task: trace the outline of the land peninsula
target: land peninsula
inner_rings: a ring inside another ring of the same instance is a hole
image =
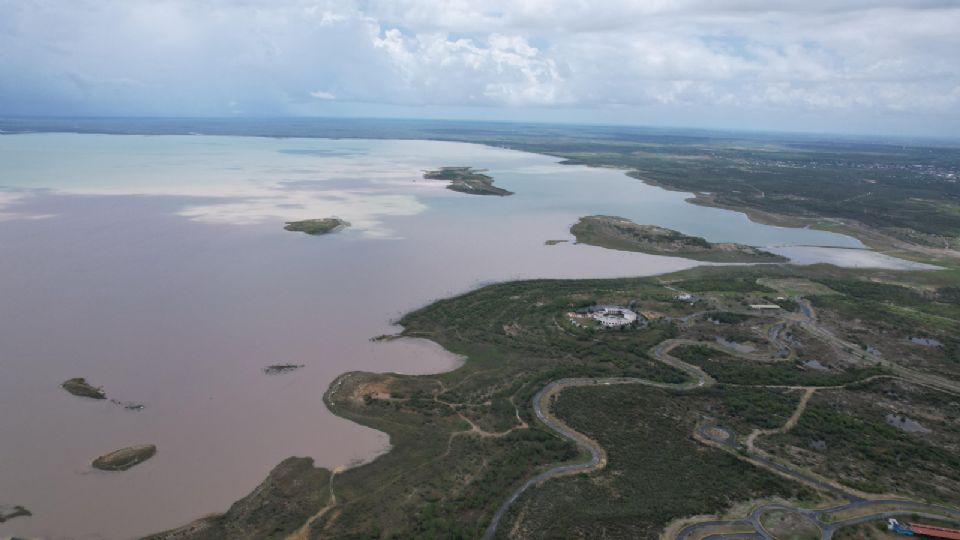
[[[33,515],[30,511],[24,507],[19,505],[4,505],[0,504],[0,524],[17,517],[27,517]]]
[[[701,237],[689,236],[673,230],[653,225],[641,225],[620,217],[596,215],[583,217],[569,230],[576,238],[577,242],[611,249],[640,252],[649,254],[682,257],[700,261],[732,263],[766,263],[787,262],[787,258],[746,245],[733,243],[712,243]]]
[[[286,222],[284,229],[288,231],[301,232],[311,235],[324,235],[339,231],[349,226],[350,223],[339,218],[331,217],[332,218],[310,219],[298,221]]]
[[[815,512],[820,533],[831,534],[886,515],[930,514],[947,523],[960,523],[960,426],[960,367],[960,296],[954,294],[955,270],[912,272],[809,266],[769,265],[701,268],[650,278],[591,280],[534,280],[492,285],[427,306],[401,318],[404,336],[428,338],[469,360],[452,372],[426,375],[346,373],[332,383],[323,399],[333,413],[389,434],[392,449],[369,463],[331,473],[303,461],[298,475],[287,475],[290,463],[281,464],[265,483],[224,515],[160,538],[211,538],[223,530],[238,538],[252,538],[274,529],[276,538],[495,538],[584,537],[693,539],[735,529],[754,534],[751,515],[768,524],[780,513]],[[581,324],[572,314],[601,306],[624,306],[643,318],[644,324],[604,330]],[[910,340],[921,332],[943,344],[932,348]],[[757,310],[750,306],[776,304],[780,310]]]
[[[510,196],[513,192],[494,186],[494,179],[482,171],[468,167],[443,167],[436,170],[425,171],[423,179],[448,181],[447,189],[468,194],[479,195]]]

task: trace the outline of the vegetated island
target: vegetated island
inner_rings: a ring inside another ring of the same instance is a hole
[[[107,471],[125,471],[153,457],[157,451],[156,446],[151,444],[147,444],[128,447],[108,453],[97,458],[92,462],[92,466],[97,469]]]
[[[0,505],[0,524],[17,517],[21,517],[32,516],[31,512],[22,506],[16,505],[11,506],[7,505]]]
[[[436,170],[426,171],[423,176],[424,179],[450,181],[446,189],[469,194],[480,195],[510,196],[513,192],[493,186],[494,179],[480,170],[469,167],[442,167]]]
[[[286,222],[284,229],[288,231],[301,232],[311,235],[324,235],[339,231],[349,226],[349,222],[335,217],[330,218],[314,219]]]
[[[77,396],[101,400],[106,398],[106,395],[102,388],[96,387],[88,383],[85,378],[78,377],[76,378],[72,378],[61,384],[62,388],[71,394]]]
[[[596,215],[583,217],[569,231],[576,237],[577,242],[616,250],[641,252],[655,255],[676,256],[707,262],[787,262],[787,258],[750,246],[734,243],[712,243],[701,237],[689,236],[673,230],[653,225],[641,225],[624,218],[611,216]]]

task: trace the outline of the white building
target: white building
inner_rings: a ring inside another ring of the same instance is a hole
[[[614,327],[621,327],[635,323],[638,319],[636,312],[621,306],[599,306],[590,316],[605,327],[609,328]]]

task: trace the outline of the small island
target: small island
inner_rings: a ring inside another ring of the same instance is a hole
[[[712,243],[701,237],[689,236],[673,230],[653,225],[640,225],[621,217],[597,215],[584,217],[571,227],[570,232],[575,236],[578,243],[625,251],[632,251],[658,255],[682,257],[705,262],[740,263],[766,263],[787,262],[787,258],[746,245],[733,243]]]
[[[16,505],[12,506],[0,504],[0,524],[17,517],[21,517],[32,516],[31,512],[22,506]]]
[[[339,218],[333,217],[332,218],[314,219],[310,219],[298,221],[286,222],[284,229],[288,231],[301,232],[311,235],[324,235],[339,231],[349,226],[349,223]]]
[[[128,447],[108,453],[97,458],[93,461],[92,466],[97,469],[107,471],[125,471],[153,457],[157,451],[156,446],[151,444]]]
[[[510,196],[513,192],[493,186],[494,179],[482,171],[468,167],[443,167],[437,170],[426,171],[423,176],[424,179],[450,181],[446,189],[469,194],[480,195]]]
[[[61,384],[62,388],[71,394],[77,396],[101,400],[106,398],[106,395],[102,388],[96,387],[90,384],[83,377],[77,377],[68,380]]]
[[[292,372],[304,367],[304,364],[291,364],[276,364],[268,366],[263,369],[264,373],[268,375],[276,375],[288,373]]]

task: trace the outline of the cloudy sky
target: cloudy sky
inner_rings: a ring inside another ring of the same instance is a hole
[[[577,122],[945,136],[960,135],[960,4],[954,0],[243,0],[0,0],[0,115],[277,116],[383,116]]]

